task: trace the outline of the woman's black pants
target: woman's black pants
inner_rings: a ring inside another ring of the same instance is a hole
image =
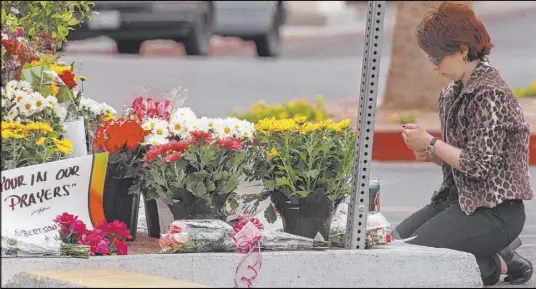
[[[394,236],[403,239],[416,237],[406,242],[411,244],[439,248],[444,248],[471,253],[476,257],[484,285],[493,285],[500,280],[501,266],[498,252],[506,247],[518,237],[522,230],[525,222],[525,214],[524,205],[521,200],[514,200],[506,201],[493,209],[481,208],[470,215],[466,215],[460,208],[457,189],[450,189],[450,196],[441,202],[430,204],[408,217],[395,228]]]

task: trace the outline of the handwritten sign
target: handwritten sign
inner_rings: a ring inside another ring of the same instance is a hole
[[[108,153],[104,153],[52,162],[10,170],[2,171],[0,192],[2,197],[1,214],[2,231],[12,232],[18,237],[30,237],[39,235],[46,239],[51,238],[57,238],[58,227],[53,220],[56,216],[66,212],[78,216],[90,230],[104,219],[102,199],[108,157]]]

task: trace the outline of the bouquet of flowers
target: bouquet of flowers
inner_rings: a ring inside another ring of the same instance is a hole
[[[69,140],[61,137],[59,132],[54,130],[51,126],[46,123],[38,122],[31,122],[24,124],[17,122],[8,122],[2,121],[2,131],[1,129],[2,138],[1,142],[2,146],[1,151],[2,157],[1,170],[6,170],[54,161],[62,159],[72,151],[72,145]]]
[[[74,244],[88,246],[90,249],[90,255],[108,255],[113,254],[124,255],[128,255],[128,247],[126,241],[131,237],[128,229],[125,223],[116,220],[111,223],[104,221],[96,228],[91,230],[88,230],[85,223],[77,218],[79,217],[64,212],[62,215],[57,216],[54,220],[59,226],[59,232],[61,241],[67,244]]]

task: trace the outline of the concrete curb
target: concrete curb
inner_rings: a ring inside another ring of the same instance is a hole
[[[392,244],[382,248],[367,250],[348,250],[277,252],[263,252],[262,268],[256,282],[255,287],[317,287],[414,287],[442,287],[459,288],[482,287],[479,270],[474,256],[470,254],[451,250],[430,248],[403,244]],[[206,253],[200,254],[151,255],[140,255],[93,257],[89,259],[43,258],[2,258],[2,286],[13,281],[16,274],[23,272],[45,270],[102,269],[111,268],[176,279],[218,287],[234,288],[233,276],[237,265],[244,255],[233,253]]]
[[[405,162],[416,162],[413,152],[407,148],[399,131],[374,131],[374,138],[372,154],[372,161],[398,162],[396,161]],[[536,166],[536,133],[532,133],[530,137],[529,152],[529,166]],[[440,137],[440,132],[429,132],[435,136]]]
[[[101,288],[194,288],[210,288],[209,286],[173,279],[151,276],[152,275],[140,274],[121,270],[105,269],[92,269],[88,270],[67,270],[53,271],[25,272],[17,274],[2,288]]]

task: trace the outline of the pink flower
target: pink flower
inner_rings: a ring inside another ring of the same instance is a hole
[[[76,220],[72,223],[72,227],[71,228],[78,236],[79,237],[86,233],[87,229],[86,230],[86,226],[84,222],[80,220]]]
[[[170,235],[172,234],[161,234],[161,236],[159,240],[159,244],[163,252],[164,251],[171,249],[174,245],[175,243],[173,237]]]
[[[76,220],[79,218],[78,217],[67,213],[63,213],[62,215],[58,215],[53,221],[60,224],[60,225],[65,226],[71,227],[72,223]]]
[[[186,229],[186,224],[182,221],[173,221],[169,226],[169,232],[167,232],[173,234],[177,233],[181,233],[184,230]]]
[[[91,255],[99,254],[104,255],[109,253],[109,247],[110,241],[105,237],[104,232],[98,229],[94,229],[86,232],[81,238],[78,244],[81,245],[85,245],[90,246]]]
[[[189,234],[185,232],[183,233],[176,233],[172,234],[172,235],[175,245],[180,245],[185,243],[188,241],[189,235]]]
[[[119,236],[124,239],[131,239],[132,237],[130,234],[129,229],[128,231],[127,226],[125,223],[118,220],[114,220],[111,224],[110,222],[109,225],[108,232],[111,233],[117,234]]]

